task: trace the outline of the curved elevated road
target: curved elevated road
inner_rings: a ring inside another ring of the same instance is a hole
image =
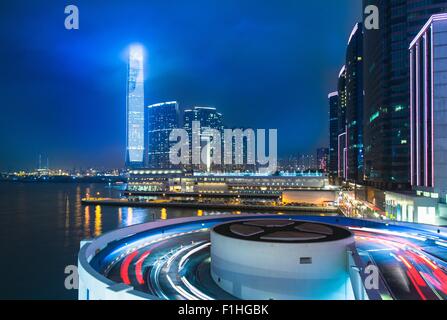
[[[209,229],[219,221],[205,223],[197,222],[192,226],[175,228],[168,233],[161,233],[158,237],[153,234],[116,241],[95,257],[94,266],[99,272],[115,282],[131,285],[137,290],[154,295],[162,299],[208,300],[213,299],[236,299],[216,286],[210,276]],[[348,226],[355,235],[357,249],[366,264],[375,264],[379,269],[389,295],[381,298],[404,300],[447,300],[447,241],[434,233],[396,226],[386,226],[381,228],[367,228],[359,226]],[[325,222],[323,217],[288,217],[292,219]]]

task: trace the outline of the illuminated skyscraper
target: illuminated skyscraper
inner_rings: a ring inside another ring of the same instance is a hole
[[[410,142],[411,184],[415,190],[428,193],[437,197],[441,196],[443,203],[447,194],[447,120],[446,116],[447,112],[447,83],[446,79],[447,69],[447,22],[447,13],[433,16],[423,28],[410,45],[410,131]]]
[[[338,83],[338,152],[337,156],[338,160],[338,165],[337,169],[338,173],[338,177],[344,180],[348,179],[347,178],[347,150],[346,119],[347,97],[347,75],[346,66],[344,65],[341,69],[339,74]]]
[[[348,179],[347,178],[347,135],[345,131],[338,136],[338,170],[337,168],[338,173],[338,177],[344,180]]]
[[[344,133],[346,130],[346,113],[347,99],[346,76],[346,66],[344,65],[341,69],[339,73],[338,82],[338,134]]]
[[[146,108],[146,143],[147,161],[146,166],[150,168],[159,169],[168,169],[173,167],[169,157],[171,144],[169,140],[169,136],[172,130],[179,128],[179,108],[177,102],[173,101],[174,102],[168,102],[151,105]]]
[[[447,13],[433,15],[417,34],[409,46],[409,82],[410,94],[409,101],[410,105],[409,116],[410,136],[406,143],[410,145],[410,182],[415,193],[409,193],[387,192],[385,200],[386,206],[386,212],[395,216],[398,220],[428,224],[439,224],[438,218],[447,218],[447,212],[447,74]]]
[[[447,0],[363,0],[363,7],[374,5],[379,8],[379,29],[364,30],[364,152],[364,166],[365,180],[369,185],[389,189],[408,189],[410,185],[410,119],[409,104],[410,100],[409,83],[409,45],[422,27],[433,14],[447,12]]]
[[[223,117],[221,113],[217,112],[216,108],[210,107],[202,107],[196,106],[196,107],[184,111],[184,125],[186,129],[191,136],[192,132],[192,121],[199,121],[201,129],[205,130],[206,129],[216,129],[222,132],[223,128]]]
[[[329,115],[330,139],[329,158],[329,162],[328,167],[330,175],[334,177],[338,175],[338,134],[339,136],[338,127],[338,109],[339,101],[338,92],[333,92],[328,95],[329,103]]]
[[[318,149],[317,150],[317,168],[322,171],[325,172],[328,170],[329,148],[320,148]]]
[[[132,168],[143,166],[144,162],[144,73],[143,62],[144,64],[143,49],[141,46],[134,45],[130,49],[129,57],[127,95],[126,116],[127,131],[126,135],[126,166]]]
[[[364,163],[363,144],[363,31],[361,23],[357,23],[354,28],[349,39],[346,56],[346,124],[347,146],[347,170],[346,174],[349,181],[359,183],[363,181],[364,171],[363,161]]]
[[[224,128],[223,125],[223,116],[221,113],[217,112],[216,108],[210,107],[200,107],[196,106],[196,107],[184,111],[184,128],[188,133],[190,138],[190,142],[191,150],[197,154],[200,154],[202,147],[208,144],[208,137],[204,135],[204,131],[208,129],[216,129],[222,134]],[[200,144],[194,146],[192,140],[193,135],[196,136],[200,136]],[[199,129],[193,127],[193,122],[200,122],[200,132],[195,132]],[[193,165],[193,169],[198,170],[203,169],[207,166],[201,165],[202,166]]]

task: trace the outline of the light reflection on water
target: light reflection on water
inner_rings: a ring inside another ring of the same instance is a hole
[[[167,212],[166,208],[162,208],[161,211],[161,217],[159,217],[163,220],[166,220],[167,218]]]
[[[95,205],[95,216],[94,229],[94,233],[95,237],[97,237],[101,235],[102,231],[102,217],[101,210],[102,212],[101,206],[97,205],[96,207]]]
[[[118,208],[118,225],[121,226],[122,224],[122,208],[120,208],[122,207]]]
[[[90,238],[90,206],[85,206],[84,209],[84,229],[83,229],[85,237],[88,238]]]

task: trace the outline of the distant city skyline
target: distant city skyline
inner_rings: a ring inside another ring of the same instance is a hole
[[[136,41],[145,47],[149,58],[145,66],[145,107],[163,101],[178,101],[181,109],[201,105],[217,107],[225,116],[227,126],[278,129],[280,156],[310,152],[316,148],[328,146],[327,93],[335,84],[332,75],[344,60],[346,43],[353,25],[361,19],[361,5],[359,1],[347,0],[342,2],[324,1],[317,3],[284,2],[279,5],[268,2],[250,1],[245,2],[231,1],[214,4],[204,1],[194,1],[172,7],[161,1],[133,1],[123,8],[118,1],[109,1],[106,7],[99,3],[79,2],[80,18],[80,30],[66,31],[63,26],[64,12],[51,1],[25,4],[16,3],[2,4],[0,24],[3,31],[19,25],[14,35],[5,32],[0,35],[5,48],[0,55],[4,72],[0,76],[4,109],[0,120],[1,148],[3,152],[0,171],[35,168],[38,153],[50,158],[53,167],[124,167],[123,151],[126,147],[125,134],[126,74],[127,64],[124,50]],[[324,24],[314,24],[314,16],[320,17]],[[29,38],[29,29],[32,25],[36,37]],[[34,12],[31,20],[25,12]]]

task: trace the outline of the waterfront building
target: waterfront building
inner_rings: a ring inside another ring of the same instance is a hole
[[[329,129],[330,133],[329,142],[329,157],[328,170],[331,177],[334,177],[338,175],[338,114],[338,109],[339,101],[338,92],[333,92],[328,95],[329,105]]]
[[[298,160],[298,167],[300,171],[318,170],[318,166],[315,159],[315,156],[311,154],[304,154],[300,156]]]
[[[338,177],[343,180],[346,180],[347,176],[347,147],[346,124],[347,93],[346,81],[347,79],[346,66],[344,65],[341,69],[339,74],[338,81],[338,136],[337,151]]]
[[[374,5],[378,7],[380,20],[378,30],[364,30],[364,123],[364,151],[365,180],[369,185],[389,189],[410,189],[410,121],[409,102],[410,98],[409,85],[409,53],[408,48],[411,42],[431,15],[447,11],[447,0],[363,0],[363,7]]]
[[[346,132],[342,132],[344,133],[339,134],[338,139],[338,178],[345,180],[347,179],[347,136]]]
[[[346,71],[346,67],[344,64],[339,73],[338,82],[338,98],[339,96],[338,103],[338,136],[346,131],[346,114],[347,100],[346,75],[347,77]]]
[[[234,134],[231,141],[231,147],[227,149],[226,145],[227,141],[222,137],[223,144],[222,153],[223,158],[232,159],[232,163],[221,166],[222,171],[227,172],[257,172],[257,165],[255,164],[256,130],[249,128],[227,128],[226,126],[225,130],[232,130]],[[249,155],[249,150],[251,147],[252,154]],[[236,134],[237,131],[241,134]]]
[[[433,15],[409,45],[410,59],[410,136],[409,140],[410,150],[410,179],[413,191],[405,194],[393,193],[388,193],[386,201],[388,211],[392,213],[398,220],[423,223],[434,224],[441,218],[447,218],[447,79],[447,14]]]
[[[317,166],[320,171],[325,172],[326,172],[328,168],[329,150],[328,148],[320,148],[318,149],[317,150]]]
[[[128,68],[127,89],[126,118],[126,166],[130,168],[141,167],[144,165],[144,65],[143,49],[140,45],[135,45],[130,48]]]
[[[172,130],[180,128],[179,107],[177,101],[154,104],[149,106],[145,109],[145,128],[146,136],[145,140],[146,154],[146,167],[158,169],[168,169],[173,167],[169,157],[171,144],[169,140],[169,136]]]
[[[313,190],[330,189],[327,176],[321,173],[280,173],[276,175],[270,176],[254,173],[202,173],[196,172],[192,175],[184,174],[183,170],[160,170],[139,169],[135,170],[131,170],[128,182],[128,190],[131,192],[165,192],[188,193],[195,193],[216,195],[221,194],[246,195],[280,195],[282,191],[291,190]]]
[[[346,55],[346,124],[347,146],[347,153],[346,176],[348,181],[358,183],[363,181],[363,91],[363,31],[361,23],[357,23],[353,29],[349,39]]]
[[[294,156],[289,156],[285,158],[279,159],[279,168],[278,166],[279,171],[290,172],[294,172],[301,171],[300,162],[300,157],[298,156],[292,155]]]
[[[192,122],[196,121],[200,122],[200,127],[202,131],[208,129],[217,129],[222,132],[223,128],[223,115],[217,111],[217,109],[213,107],[204,107],[196,106],[191,109],[184,110],[184,127],[188,132],[191,137],[192,133]]]
[[[207,129],[214,129],[219,131],[222,135],[224,129],[223,122],[223,115],[216,110],[218,109],[211,107],[203,107],[197,106],[190,109],[184,110],[184,127],[188,133],[190,140],[191,151],[199,155],[203,147],[209,144],[210,137],[204,134]],[[191,167],[195,170],[210,171],[211,167],[208,160],[200,165],[192,165]],[[191,140],[193,136],[200,136],[200,144],[194,146]],[[199,122],[200,126],[198,129],[193,127],[193,122]],[[193,132],[193,130],[198,130],[201,132]],[[211,154],[209,154],[207,158],[211,158]]]

